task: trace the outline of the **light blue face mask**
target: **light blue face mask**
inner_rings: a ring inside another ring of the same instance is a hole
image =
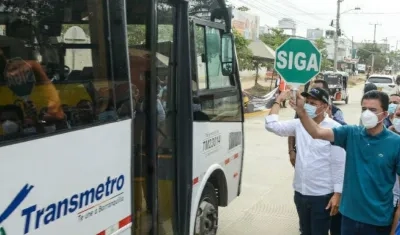
[[[397,132],[400,132],[400,119],[398,118],[394,118],[392,122],[392,123],[394,127]]]
[[[314,106],[307,103],[304,106],[304,108],[306,112],[310,118],[314,118],[318,115],[316,113],[317,107]]]
[[[389,104],[388,111],[389,115],[394,114],[397,107],[397,104]]]

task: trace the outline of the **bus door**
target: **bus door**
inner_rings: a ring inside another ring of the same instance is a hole
[[[134,169],[133,182],[134,191],[133,200],[133,209],[135,216],[133,233],[138,234],[174,234],[175,178],[176,169],[174,152],[175,148],[174,132],[175,128],[174,98],[175,70],[175,55],[173,51],[176,46],[174,40],[176,28],[176,1],[161,0],[157,1],[137,0],[126,0],[127,31],[130,73],[133,90],[133,97],[135,104],[134,113],[133,149],[133,165]]]

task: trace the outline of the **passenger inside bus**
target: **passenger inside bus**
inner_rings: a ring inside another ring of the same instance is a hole
[[[17,137],[24,134],[24,115],[22,110],[19,106],[10,104],[10,105],[3,106],[0,110],[0,121],[2,128],[3,132],[3,136],[6,138],[10,138]],[[36,129],[32,132],[36,133]]]

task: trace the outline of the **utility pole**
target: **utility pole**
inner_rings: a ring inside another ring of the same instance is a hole
[[[352,35],[352,42],[351,40],[352,44],[351,53],[351,58],[354,59],[356,58],[356,56],[354,52],[354,38]]]
[[[334,69],[335,73],[337,71],[338,53],[339,34],[340,32],[340,5],[343,0],[337,0],[337,7],[336,24],[336,28],[334,38]]]
[[[374,47],[376,50],[377,45],[376,44],[376,27],[382,25],[378,23],[371,24],[373,23],[371,23],[369,24],[374,26],[374,37],[373,41]],[[371,73],[375,72],[374,71],[374,67],[375,55],[375,51],[372,54],[371,70]]]
[[[387,37],[384,39],[383,40],[385,43],[384,53],[387,53],[389,49],[390,51],[390,48],[388,48],[388,38]]]
[[[381,24],[377,23],[372,23],[374,24],[371,23],[369,24],[374,26],[374,36],[373,43],[376,44],[376,28],[377,26],[381,26]]]
[[[375,56],[375,52],[373,52],[372,55],[371,70],[371,74],[375,73],[374,72],[374,64]]]

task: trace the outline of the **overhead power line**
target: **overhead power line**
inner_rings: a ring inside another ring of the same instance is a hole
[[[349,12],[345,14],[348,15],[400,15],[400,12]],[[315,13],[306,13],[308,14],[302,13],[297,13],[294,15],[305,15],[309,14],[316,15],[334,15],[334,13],[317,13],[313,12]]]

